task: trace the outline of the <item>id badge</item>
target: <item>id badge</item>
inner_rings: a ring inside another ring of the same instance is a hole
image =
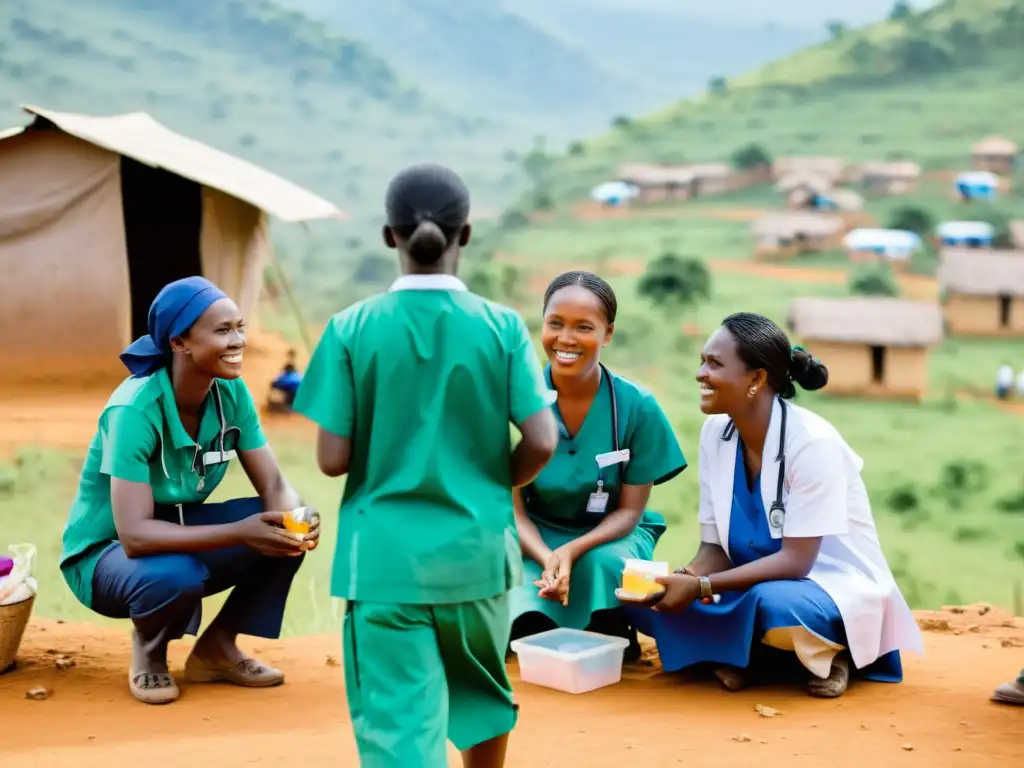
[[[203,464],[207,466],[215,464],[225,463],[237,457],[236,450],[227,450],[223,452],[219,451],[210,451],[203,454]]]
[[[609,496],[607,492],[600,491],[590,494],[586,509],[587,513],[598,514],[606,514]]]

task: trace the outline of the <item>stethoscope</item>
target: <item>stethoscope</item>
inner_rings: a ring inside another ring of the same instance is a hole
[[[217,442],[218,451],[204,454],[201,446],[197,441],[190,470],[198,476],[197,491],[202,492],[205,486],[206,468],[209,463],[222,463],[230,459],[229,452],[224,449],[228,434],[235,434],[237,439],[241,437],[241,428],[234,426],[228,426],[226,420],[219,388],[215,380],[213,387],[215,409],[219,423]],[[210,456],[214,457],[215,461],[206,461]]]
[[[784,400],[779,396],[778,401],[781,408],[781,418],[780,433],[776,460],[779,464],[779,470],[775,501],[771,505],[768,515],[769,523],[772,529],[779,530],[783,528],[786,510],[783,500],[785,473],[785,449],[787,414],[787,406]],[[734,422],[731,418],[722,433],[721,440],[729,442],[736,431],[736,427]]]

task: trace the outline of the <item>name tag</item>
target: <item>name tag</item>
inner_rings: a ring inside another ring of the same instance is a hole
[[[605,514],[607,510],[609,495],[607,492],[599,491],[591,494],[588,500],[586,511],[592,514]]]
[[[217,451],[212,451],[204,453],[203,458],[203,464],[207,466],[215,464],[224,463],[237,457],[236,450],[228,450],[223,452]]]
[[[603,468],[621,463],[628,462],[630,458],[630,449],[624,449],[617,451],[613,451],[606,453],[596,455],[596,460],[599,468]]]

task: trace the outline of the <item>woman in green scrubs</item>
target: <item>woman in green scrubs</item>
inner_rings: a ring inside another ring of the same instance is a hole
[[[132,694],[145,704],[166,704],[178,698],[179,689],[167,666],[167,643],[188,634],[199,634],[202,598],[232,588],[221,611],[197,640],[185,664],[185,675],[193,682],[223,681],[246,687],[267,687],[283,683],[284,673],[245,655],[236,644],[238,634],[278,638],[287,597],[304,552],[317,544],[319,525],[303,541],[281,528],[283,512],[302,504],[297,493],[285,480],[263,432],[248,388],[240,377],[246,341],[245,323],[235,303],[204,277],[189,277],[166,285],[153,301],[148,317],[149,333],[130,345],[120,357],[132,375],[121,383],[105,406],[85,461],[64,533],[60,569],[79,602],[106,617],[133,621],[132,663],[127,679]],[[237,457],[258,495],[215,503],[206,502]]]
[[[686,461],[667,418],[651,393],[600,365],[600,350],[612,340],[618,302],[609,284],[590,272],[572,271],[555,278],[545,292],[542,343],[550,363],[545,370],[546,382],[557,391],[556,412],[561,438],[555,455],[533,482],[515,494],[516,520],[528,582],[512,593],[513,637],[521,637],[558,626],[592,630],[633,639],[632,655],[639,653],[634,634],[626,625],[614,590],[620,585],[624,559],[653,559],[655,547],[666,526],[662,517],[646,508],[652,487],[672,479],[686,468]]]
[[[384,242],[399,253],[402,274],[387,293],[350,306],[331,319],[311,359],[293,406],[318,424],[317,462],[328,476],[348,474],[340,509],[338,544],[332,572],[332,594],[347,601],[343,640],[347,698],[362,765],[377,768],[446,768],[446,740],[451,739],[471,768],[500,768],[517,714],[505,663],[510,627],[508,593],[523,580],[513,514],[512,488],[530,481],[554,452],[557,439],[551,396],[523,321],[514,311],[472,294],[455,275],[461,247],[469,243],[469,193],[461,179],[448,168],[430,165],[407,168],[388,185]],[[509,423],[517,424],[523,438],[512,450]]]

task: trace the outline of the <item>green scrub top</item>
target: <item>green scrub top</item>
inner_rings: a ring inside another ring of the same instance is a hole
[[[561,438],[555,455],[523,493],[524,508],[531,518],[552,528],[575,532],[591,529],[601,522],[604,515],[587,511],[588,499],[597,489],[599,470],[595,456],[614,451],[609,377],[603,375],[598,391],[581,427],[575,436],[570,436],[557,411]],[[617,509],[622,484],[637,485],[665,483],[683,471],[687,464],[670,423],[653,395],[637,384],[621,376],[612,374],[617,405],[620,449],[629,449],[629,463],[609,466],[600,471],[604,491],[609,494],[605,514]],[[550,365],[544,370],[546,381],[550,385]]]
[[[129,377],[113,392],[100,417],[98,429],[90,445],[64,532],[60,567],[72,591],[84,605],[91,606],[93,569],[100,558],[118,538],[111,505],[110,478],[115,477],[128,481],[151,484],[155,504],[172,505],[204,502],[224,477],[231,460],[204,465],[203,454],[219,451],[220,424],[212,387],[203,405],[197,444],[186,431],[179,416],[168,371],[164,368],[146,377]],[[242,379],[213,381],[220,395],[228,433],[224,448],[239,451],[256,450],[267,443],[250,392]]]
[[[400,277],[389,292],[352,305],[330,320],[305,372],[293,406],[328,432],[352,439],[352,455],[341,505],[337,545],[332,574],[332,596],[382,603],[441,604],[483,600],[506,592],[523,581],[511,491],[511,423],[520,424],[553,402],[525,325],[515,311],[468,292],[456,277],[448,275]]]

